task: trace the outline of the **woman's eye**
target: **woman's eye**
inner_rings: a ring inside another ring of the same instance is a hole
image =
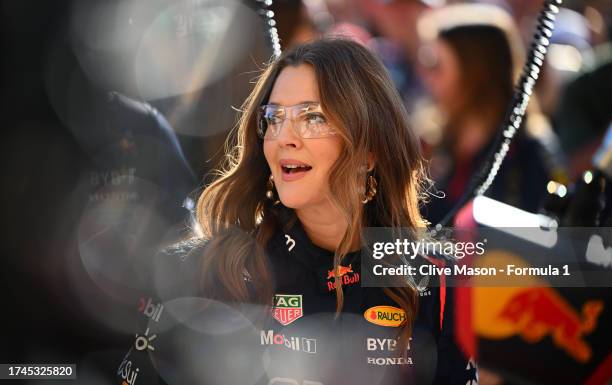
[[[322,114],[318,113],[310,113],[306,115],[306,119],[309,124],[325,124],[327,121],[325,117]]]
[[[268,124],[278,124],[282,123],[282,119],[280,116],[274,115],[269,115],[265,117],[265,118]]]

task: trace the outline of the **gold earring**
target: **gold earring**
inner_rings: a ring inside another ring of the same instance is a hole
[[[273,176],[271,173],[267,182],[267,186],[266,197],[271,200],[275,199],[274,198],[274,194],[273,190],[274,186],[274,181]]]
[[[367,179],[367,190],[363,200],[361,202],[365,204],[372,200],[375,195],[376,195],[377,191],[377,182],[373,175],[369,175]]]

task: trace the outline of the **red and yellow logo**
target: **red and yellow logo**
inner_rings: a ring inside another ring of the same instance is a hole
[[[553,344],[564,351],[573,359],[582,363],[589,362],[593,355],[592,349],[586,337],[597,329],[598,319],[604,308],[604,302],[600,299],[593,299],[585,301],[580,309],[576,309],[560,292],[534,277],[519,277],[521,281],[517,281],[516,287],[488,287],[475,284],[472,292],[474,329],[478,335],[494,340],[500,340],[519,336],[528,344],[538,343],[549,337]],[[512,264],[522,267],[529,267],[528,263],[518,255],[503,251],[491,251],[478,262],[485,266],[505,266]]]
[[[352,267],[352,263],[350,265],[346,267],[341,265],[337,266],[337,274],[340,278],[348,273],[353,273]],[[327,279],[333,279],[334,277],[334,271],[329,269]]]
[[[340,279],[339,281],[341,286],[353,285],[354,284],[359,283],[360,279],[359,273],[353,271],[351,263],[349,266],[337,266],[336,274]],[[327,281],[328,279],[327,286],[328,291],[335,290],[336,286],[335,281],[328,281],[330,280],[334,280],[335,276],[334,273],[334,269],[328,270]]]
[[[401,325],[406,322],[406,314],[402,309],[391,306],[377,306],[367,309],[364,313],[364,318],[369,322],[380,326],[391,327],[397,327]]]

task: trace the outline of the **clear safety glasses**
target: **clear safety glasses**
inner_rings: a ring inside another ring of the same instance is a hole
[[[278,138],[285,120],[290,119],[292,128],[297,136],[305,139],[325,137],[336,134],[336,130],[330,125],[322,111],[321,107],[319,103],[304,103],[291,106],[285,106],[273,104],[260,106],[258,113],[258,135],[263,139],[269,140]]]

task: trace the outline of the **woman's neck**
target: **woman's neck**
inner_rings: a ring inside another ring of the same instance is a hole
[[[348,226],[348,224],[339,210],[331,202],[325,205],[294,210],[310,240],[317,246],[334,252],[339,246]],[[356,239],[352,242],[350,250],[356,250],[359,246],[358,233]]]

